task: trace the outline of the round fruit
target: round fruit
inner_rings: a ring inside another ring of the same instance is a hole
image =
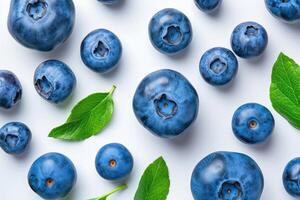
[[[274,128],[274,124],[275,124],[273,116],[271,112],[265,107],[259,104],[255,103],[248,103],[239,107],[235,112],[232,119],[232,128],[233,132],[238,139],[243,142],[249,144],[253,144],[265,142],[268,137],[269,138]]]
[[[251,58],[259,56],[263,53],[267,46],[268,40],[268,36],[266,31],[264,27],[261,25],[257,23],[253,22],[245,22],[240,24],[234,29],[234,30],[231,36],[231,45],[233,50],[239,57],[246,58]]]
[[[34,76],[34,84],[35,88],[39,95],[49,102],[56,103],[62,102],[64,100],[71,94],[76,84],[76,78],[74,74],[70,68],[64,63],[60,61],[56,60],[49,60],[40,64],[36,70]]]
[[[7,109],[11,108],[15,105],[21,100],[22,94],[22,88],[20,83],[18,79],[12,72],[5,70],[0,70],[0,107]]]
[[[105,179],[110,180],[118,180],[122,179],[126,177],[131,173],[133,166],[133,158],[131,154],[126,147],[121,144],[116,143],[112,143],[106,145],[101,148],[97,154],[95,161],[96,169],[99,175]]]
[[[222,2],[222,0],[194,0],[194,1],[196,5],[200,10],[204,12],[209,13],[213,12],[219,8]]]
[[[226,84],[230,82],[235,76],[238,70],[238,62],[234,54],[229,50],[225,48],[217,47],[209,50],[205,52],[201,59],[199,66],[200,72],[205,81],[212,85],[217,86],[225,85]]]
[[[6,153],[15,155],[23,153],[25,151],[31,140],[32,135],[30,130],[29,129],[25,124],[18,122],[12,122],[4,125],[0,130],[0,146]]]
[[[244,154],[232,152],[215,152],[206,157],[198,163],[193,172],[191,180],[191,188],[193,196],[195,200],[259,200],[263,191],[264,181],[262,172],[256,162],[248,156]]]
[[[42,51],[49,51],[53,49],[63,43],[69,37],[72,32],[75,20],[75,8],[72,0],[11,0],[11,4],[8,19],[8,28],[11,35],[20,43],[26,47]]]
[[[37,193],[41,197],[45,199],[56,199],[65,197],[72,189],[76,182],[76,176],[77,178],[76,170],[71,160],[65,156],[61,154],[57,153],[47,153],[37,159],[32,165],[29,171],[28,176],[28,182],[33,191]]]
[[[113,33],[105,29],[98,29],[88,34],[83,41],[81,45],[81,57],[84,64],[92,70],[96,72],[102,73],[109,72],[116,68],[122,54],[122,46],[120,41],[117,36]]]
[[[290,195],[296,198],[299,198],[300,196],[300,184],[299,186],[300,180],[300,170],[299,172],[300,166],[300,158],[295,158],[288,163],[284,170],[282,178],[285,189]]]
[[[291,23],[295,23],[300,21],[300,0],[265,0],[265,3],[268,10],[273,16],[279,19],[284,22]]]
[[[174,54],[179,52],[186,48],[190,43],[192,39],[192,29],[191,24],[188,18],[181,12],[175,9],[168,8],[160,11],[153,16],[149,24],[148,30],[150,39],[152,44],[156,49],[162,53],[167,54]]]
[[[161,137],[168,138],[175,137],[182,133],[185,129],[189,127],[196,118],[198,113],[198,107],[199,101],[197,93],[195,89],[183,75],[175,71],[167,69],[162,69],[164,70],[155,71],[144,78],[139,85],[135,93],[133,101],[133,108],[136,116],[140,123],[154,134]]]

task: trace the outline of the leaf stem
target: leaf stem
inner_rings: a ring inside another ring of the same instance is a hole
[[[103,196],[109,196],[114,193],[125,189],[128,187],[126,186],[128,185],[124,184],[122,185],[121,185],[115,188],[115,189],[108,193]]]
[[[117,86],[113,85],[111,90],[109,91],[109,95],[112,95],[114,92],[116,88],[116,87]]]

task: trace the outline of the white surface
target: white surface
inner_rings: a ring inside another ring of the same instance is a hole
[[[22,83],[24,91],[22,102],[16,109],[8,112],[0,111],[0,125],[12,121],[23,121],[32,129],[33,137],[29,152],[23,157],[19,158],[10,156],[0,151],[0,200],[20,199],[33,200],[40,198],[30,188],[27,183],[27,173],[31,164],[38,156],[51,151],[61,152],[71,158],[77,168],[78,179],[70,199],[81,200],[100,195],[109,191],[117,184],[105,181],[97,175],[94,165],[94,159],[99,147],[110,142],[121,142],[129,148],[135,159],[134,169],[128,181],[128,189],[111,197],[111,200],[128,200],[132,199],[143,171],[147,165],[161,155],[165,158],[169,167],[171,182],[169,200],[192,200],[190,189],[190,176],[195,165],[206,155],[214,151],[221,150],[237,151],[246,153],[256,160],[264,173],[265,185],[261,200],[287,200],[291,199],[284,190],[281,179],[283,168],[290,159],[300,155],[299,148],[300,134],[272,109],[268,95],[272,65],[281,50],[300,63],[299,48],[300,41],[299,32],[300,28],[282,23],[273,18],[267,11],[263,0],[225,0],[219,12],[213,16],[204,14],[197,9],[192,0],[127,0],[123,5],[114,8],[106,7],[94,0],[75,0],[77,12],[76,24],[73,34],[64,45],[50,53],[43,53],[24,48],[12,39],[6,27],[6,23],[9,6],[9,0],[1,0],[0,5],[0,68],[10,70],[16,73]],[[200,97],[200,111],[196,121],[186,134],[174,140],[161,139],[152,135],[139,124],[133,113],[131,103],[134,92],[140,80],[150,72],[162,68],[170,68],[179,71],[187,77],[195,87]],[[264,56],[254,62],[239,59],[240,69],[232,85],[226,88],[214,88],[205,83],[198,71],[198,63],[201,55],[209,48],[217,46],[230,47],[229,43],[231,32],[236,25],[249,19],[263,24],[269,33],[269,44]],[[115,113],[112,121],[102,134],[79,143],[69,143],[46,137],[50,130],[64,121],[73,105],[79,100],[93,92],[109,90],[114,83],[118,87],[115,93]],[[192,43],[184,54],[176,57],[168,57],[157,52],[149,42],[147,30],[149,20],[156,12],[167,7],[173,7],[182,10],[189,18],[193,26],[194,36]],[[86,68],[81,61],[79,53],[80,44],[85,35],[96,28],[107,28],[116,33],[123,43],[124,53],[118,70],[106,75],[99,75]],[[236,108],[245,102],[257,102],[265,105],[273,112],[276,122],[275,131],[270,141],[263,146],[248,146],[238,141],[233,135],[231,129],[231,117]],[[59,59],[67,63],[74,71],[79,81],[73,96],[61,105],[52,105],[43,100],[35,91],[32,81],[35,68],[45,59]]]

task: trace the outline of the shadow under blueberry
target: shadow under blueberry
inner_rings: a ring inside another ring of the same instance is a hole
[[[2,115],[8,117],[14,116],[19,114],[22,110],[23,109],[22,106],[22,100],[21,98],[20,102],[19,102],[11,108],[10,109],[6,109],[0,108],[0,116]]]

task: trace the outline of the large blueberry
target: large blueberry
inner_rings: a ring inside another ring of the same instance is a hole
[[[0,146],[6,153],[15,155],[23,153],[26,149],[30,142],[32,136],[31,132],[28,127],[24,124],[19,122],[12,122],[5,124],[0,130]]]
[[[56,47],[65,41],[70,35],[73,29],[75,18],[75,8],[72,0],[11,0],[11,4],[8,19],[8,28],[11,35],[19,42],[26,47],[42,51],[49,51]]]
[[[97,72],[102,73],[108,72],[116,68],[117,64],[121,58],[122,52],[122,46],[120,41],[116,35],[108,30],[104,29],[100,29],[93,31],[86,36],[81,45],[81,56],[82,60],[86,66],[93,70]]]
[[[300,21],[300,0],[265,0],[265,3],[268,10],[273,16],[285,22],[291,23],[295,23]]]
[[[20,101],[22,96],[22,88],[20,83],[17,77],[12,72],[5,70],[0,70],[0,107],[7,109],[11,108],[12,107]]]
[[[34,76],[34,84],[35,88],[39,95],[48,101],[54,103],[58,103],[66,99],[71,93],[76,83],[76,79],[74,74],[70,68],[64,63],[60,61],[56,60],[49,60],[40,64],[36,70]]]
[[[120,2],[120,0],[97,0],[100,2],[104,4],[110,5],[115,4]]]
[[[257,23],[253,22],[246,22],[239,24],[234,30],[231,36],[231,45],[233,50],[239,57],[246,58],[251,58],[256,57],[262,54],[266,48],[267,46],[268,40],[268,36],[266,31],[264,27],[261,25]]]
[[[300,159],[299,157],[290,161],[285,168],[283,174],[282,178],[285,189],[289,194],[296,198],[300,198]]]
[[[188,18],[181,12],[175,9],[169,8],[160,11],[153,16],[149,24],[149,29],[148,27],[149,35],[152,44],[156,49],[162,53],[167,54],[174,54],[179,52],[186,48],[190,43],[192,39],[192,29],[191,24]]]
[[[102,147],[99,151],[96,156],[95,163],[96,169],[99,175],[105,179],[110,180],[118,180],[122,179],[126,177],[131,173],[133,166],[133,162],[134,162],[133,158],[131,154],[127,148],[121,144],[117,143],[111,143]]]
[[[235,112],[232,119],[232,128],[233,132],[238,139],[243,142],[249,144],[254,144],[264,142],[271,134],[274,128],[274,124],[275,124],[273,116],[271,112],[265,107],[259,104],[255,103],[248,103],[239,107]]]
[[[195,200],[259,200],[263,190],[264,182],[263,175],[259,167],[253,159],[244,154],[232,152],[215,152],[206,157],[197,164],[192,174],[191,181],[191,188],[193,196]]]
[[[47,153],[38,158],[32,165],[29,171],[28,176],[28,182],[33,191],[37,193],[41,197],[45,199],[56,199],[65,197],[72,189],[76,182],[77,175],[76,170],[71,160],[65,156],[61,154],[57,153]]]
[[[203,12],[210,13],[218,9],[222,2],[222,0],[194,0],[195,3],[199,9],[203,11]]]
[[[209,84],[217,86],[224,85],[231,81],[235,76],[238,70],[238,62],[234,54],[229,50],[225,48],[217,47],[209,50],[205,52],[200,61],[199,68],[202,76]]]
[[[198,107],[199,101],[197,93],[195,89],[183,75],[175,71],[167,69],[156,71],[146,76],[139,85],[135,93],[133,101],[133,106],[134,112],[137,118],[142,125],[154,134],[161,137],[168,138],[175,137],[182,133],[185,129],[189,127],[196,118],[198,113]]]

